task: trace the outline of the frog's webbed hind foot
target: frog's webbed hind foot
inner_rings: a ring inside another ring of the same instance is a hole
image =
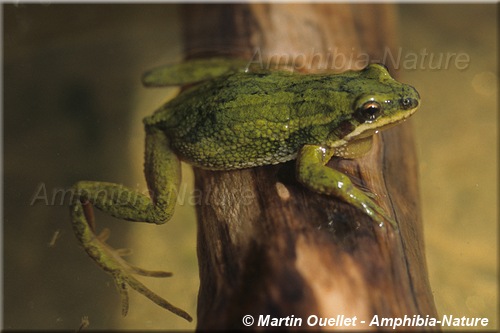
[[[187,320],[190,322],[192,321],[192,317],[188,313],[181,309],[173,305],[163,298],[157,294],[152,291],[130,274],[121,272],[119,273],[113,273],[113,276],[120,293],[122,305],[122,315],[124,316],[127,314],[129,305],[128,297],[128,293],[127,286],[128,286],[142,294],[158,305]],[[154,277],[160,277],[159,275]],[[150,276],[155,276],[153,275],[147,275]]]
[[[105,229],[102,233],[94,238],[93,245],[94,249],[99,249],[99,259],[98,264],[111,274],[120,294],[122,307],[122,315],[126,317],[129,307],[128,287],[130,287],[148,298],[158,305],[187,320],[192,321],[191,316],[183,310],[173,305],[163,298],[151,290],[133,276],[135,274],[143,276],[164,278],[174,275],[170,272],[143,269],[133,265],[124,260],[122,256],[130,253],[130,251],[121,249],[116,250],[110,247],[105,241],[109,236],[109,230]]]
[[[187,320],[192,321],[191,316],[183,310],[173,305],[163,298],[151,290],[133,276],[135,274],[152,277],[171,277],[173,274],[169,272],[146,270],[132,265],[120,258],[121,269],[117,269],[112,272],[111,273],[120,294],[122,307],[122,315],[127,316],[129,305],[128,286],[145,296],[158,305]]]

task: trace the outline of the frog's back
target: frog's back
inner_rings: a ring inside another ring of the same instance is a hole
[[[263,165],[281,163],[295,158],[297,151],[305,144],[317,144],[324,140],[331,128],[335,128],[342,117],[332,109],[332,105],[315,96],[322,96],[326,98],[333,93],[340,93],[334,89],[325,90],[324,80],[332,80],[330,76],[305,76],[296,74],[267,72],[265,73],[239,73],[226,76],[202,83],[185,91],[150,118],[165,130],[171,141],[171,146],[181,158],[192,164],[211,169],[235,169]],[[337,98],[330,96],[330,100]]]

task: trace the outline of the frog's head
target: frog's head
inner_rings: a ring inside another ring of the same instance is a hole
[[[417,91],[412,86],[398,82],[391,77],[386,67],[379,64],[371,64],[359,73],[358,71],[359,79],[354,81],[358,87],[353,87],[353,103],[351,107],[351,117],[350,122],[352,130],[342,138],[347,141],[365,138],[374,134],[381,130],[391,127],[403,121],[412,115],[417,109],[420,102],[420,97]]]

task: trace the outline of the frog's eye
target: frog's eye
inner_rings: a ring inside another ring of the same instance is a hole
[[[372,100],[366,102],[359,107],[356,113],[359,118],[364,122],[370,122],[375,120],[381,113],[382,109],[381,105],[377,102]]]

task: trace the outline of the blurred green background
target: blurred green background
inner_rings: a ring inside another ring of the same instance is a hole
[[[146,69],[182,59],[182,30],[178,5],[83,5],[3,5],[4,35],[4,118],[4,327],[8,329],[77,329],[86,315],[92,329],[192,329],[196,326],[170,314],[135,292],[131,292],[129,316],[121,318],[119,297],[110,277],[95,265],[78,245],[71,229],[65,192],[77,180],[100,180],[116,182],[143,190],[143,130],[141,119],[174,94],[176,89],[144,89],[140,82],[141,73]],[[427,63],[414,69],[402,67],[398,74],[402,80],[415,86],[423,97],[422,107],[412,120],[419,157],[422,207],[427,257],[432,288],[439,314],[490,318],[489,330],[497,327],[497,205],[498,201],[497,176],[497,79],[497,5],[444,5],[427,4],[399,6],[399,45],[404,54],[425,50],[432,54],[467,53],[470,58],[469,67],[461,70],[452,65],[432,71]],[[145,268],[173,271],[175,276],[167,279],[142,278],[146,284],[173,303],[195,316],[198,281],[195,213],[187,198],[177,209],[173,220],[161,227],[144,224],[124,223],[97,213],[98,227],[111,227],[111,244],[117,248],[126,247],[135,250],[128,260]],[[184,190],[190,194],[193,176],[189,167],[184,166]]]

